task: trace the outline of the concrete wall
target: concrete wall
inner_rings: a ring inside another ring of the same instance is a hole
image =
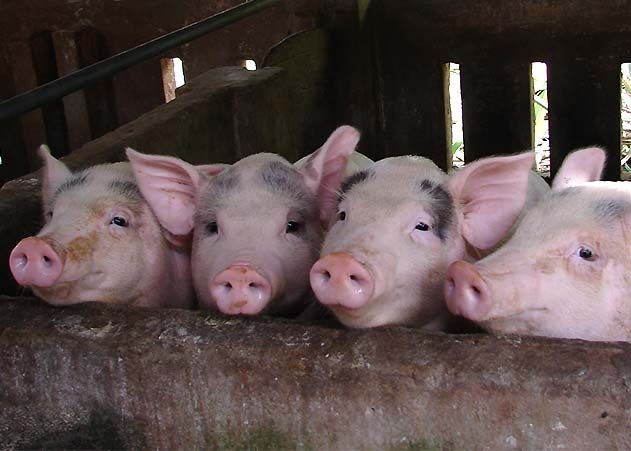
[[[267,319],[244,319],[215,317],[203,312],[173,310],[147,311],[92,305],[56,309],[31,299],[0,299],[0,448],[164,449],[333,450],[618,450],[631,449],[631,344],[590,343],[578,341],[472,335],[455,336],[399,328],[353,331]]]

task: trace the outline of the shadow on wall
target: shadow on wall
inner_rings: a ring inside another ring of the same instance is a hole
[[[51,433],[15,445],[22,449],[144,449],[148,446],[139,426],[131,420],[104,406],[95,403],[84,409],[88,412],[86,423],[82,422],[83,409],[78,409],[75,418],[68,418],[65,414],[63,420],[56,419],[65,423],[77,421],[75,428],[65,430],[63,425],[59,425],[59,432]],[[39,425],[50,423],[52,419],[32,418],[22,418],[22,424]],[[37,430],[25,431],[25,435],[37,435]]]

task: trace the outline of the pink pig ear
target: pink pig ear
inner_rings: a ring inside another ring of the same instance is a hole
[[[49,206],[56,190],[67,180],[72,176],[72,172],[67,167],[64,163],[52,156],[49,147],[45,145],[41,145],[38,150],[38,153],[44,164],[42,171],[42,185],[43,203],[45,208]]]
[[[175,237],[168,237],[171,241],[179,243],[186,237],[191,234],[194,226],[194,217],[197,192],[205,177],[219,173],[223,169],[222,165],[207,165],[196,167],[174,157],[142,154],[128,147],[126,152],[133,169],[139,188],[161,225]]]
[[[512,156],[485,158],[467,165],[449,177],[449,188],[456,205],[462,207],[462,221],[461,231],[464,239],[476,248],[482,250],[491,248],[501,240],[511,228],[525,204],[527,197],[529,173],[534,160],[534,155],[531,151]]]
[[[603,149],[596,147],[591,147],[574,151],[566,156],[552,183],[552,190],[558,190],[586,182],[600,181],[606,160],[606,154]]]
[[[323,223],[328,223],[331,216],[335,213],[336,203],[336,192],[342,183],[350,156],[353,152],[360,138],[360,134],[358,130],[350,126],[341,126],[332,133],[323,145],[308,158],[302,167],[298,168],[308,188],[316,194],[320,212],[320,218]]]

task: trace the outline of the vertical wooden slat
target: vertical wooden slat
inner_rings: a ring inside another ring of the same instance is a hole
[[[380,84],[377,101],[381,108],[378,112],[378,124],[380,135],[380,147],[378,157],[412,154],[420,155],[431,159],[445,171],[451,167],[450,138],[451,123],[447,124],[448,102],[447,88],[448,80],[448,69],[446,65],[429,57],[407,55],[403,49],[396,51],[391,48],[386,48],[380,54],[379,63],[377,67]]]
[[[89,118],[91,134],[92,138],[97,138],[114,129],[119,125],[116,103],[114,87],[112,79],[103,79],[87,87],[83,90],[87,106]],[[78,62],[80,67],[85,67],[108,57],[109,53],[104,39],[98,31],[92,28],[86,28],[76,32],[75,37],[76,41]]]
[[[369,31],[366,37],[372,51],[370,66],[358,70],[368,70],[373,72],[370,95],[373,99],[376,142],[374,158],[411,154],[416,154],[432,159],[440,168],[447,169],[451,167],[451,159],[449,131],[452,125],[446,123],[448,104],[448,69],[442,60],[432,53],[431,45],[426,46],[422,51],[418,51],[418,42],[411,42],[401,37],[399,25],[399,18],[388,13],[388,5],[384,2],[364,2],[358,12],[361,27]],[[418,40],[423,41],[429,39],[419,30]]]
[[[511,153],[532,148],[532,115],[531,117],[532,101],[530,64],[525,62],[509,62],[487,57],[464,61],[460,66],[461,72],[461,87],[463,107],[463,125],[465,149],[465,161],[469,162],[486,156]]]
[[[22,93],[27,91],[36,87],[38,83],[31,54],[31,49],[28,43],[24,42],[16,42],[8,44],[8,53],[11,65],[16,93]],[[41,143],[46,142],[46,133],[42,111],[41,109],[37,109],[21,115],[18,119],[23,130],[22,134],[29,170],[36,170],[40,165],[39,158],[37,157],[36,150]],[[11,150],[4,148],[3,154]]]
[[[87,106],[83,89],[69,94],[62,98],[68,135],[68,140],[69,150],[73,150],[80,147],[91,139],[90,127]],[[75,33],[66,31],[59,31],[52,33],[56,60],[57,70],[60,77],[67,75],[80,69],[75,38]]]
[[[41,107],[46,130],[46,139],[54,155],[59,156],[66,155],[69,151],[66,124],[63,102],[60,98]],[[33,63],[37,78],[38,86],[58,78],[58,74],[52,36],[50,32],[41,32],[33,35],[30,40]]]
[[[550,135],[551,154],[550,159],[552,178],[559,168],[562,161],[569,152],[578,148],[593,145],[605,146],[608,153],[607,163],[603,176],[607,180],[619,180],[620,176],[620,61],[615,58],[574,58],[552,61],[548,65],[548,88]]]

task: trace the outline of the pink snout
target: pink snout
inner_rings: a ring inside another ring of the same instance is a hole
[[[10,268],[14,277],[19,284],[25,286],[32,286],[44,288],[51,287],[55,283],[62,273],[63,267],[63,263],[62,259],[48,243],[42,239],[37,237],[28,237],[19,242],[10,254],[9,261]]]
[[[231,266],[219,274],[213,280],[210,288],[212,296],[221,312],[233,315],[241,314],[250,315],[255,315],[260,313],[268,303],[271,297],[271,285],[263,276],[253,269],[247,266],[240,265]]]
[[[327,255],[316,262],[310,271],[310,282],[315,295],[322,304],[330,306],[340,306],[352,309],[359,309],[368,302],[374,292],[374,283],[373,278],[363,265],[350,255],[345,253],[333,253]]]
[[[450,265],[447,271],[444,288],[445,297],[448,309],[454,314],[459,315],[473,321],[479,321],[484,320],[490,311],[492,306],[492,302],[490,292],[487,285],[473,264],[462,261],[456,261]]]

